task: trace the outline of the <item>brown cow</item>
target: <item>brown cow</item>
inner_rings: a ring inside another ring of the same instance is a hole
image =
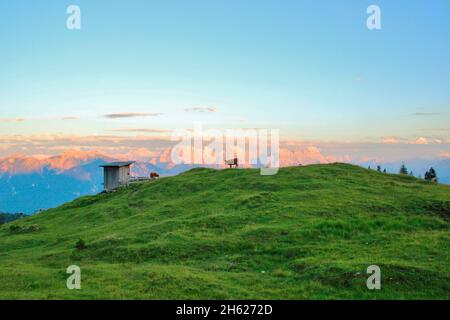
[[[150,178],[152,179],[156,179],[159,178],[159,174],[155,172],[151,172],[150,174]]]
[[[234,165],[237,169],[238,165],[238,158],[232,158],[234,159],[226,160],[225,163],[227,166],[228,164],[231,169]]]

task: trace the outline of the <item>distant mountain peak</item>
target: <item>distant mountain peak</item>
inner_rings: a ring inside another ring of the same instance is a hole
[[[50,168],[57,170],[61,172],[68,170],[87,163],[95,159],[112,159],[104,154],[93,150],[85,151],[70,150],[66,151],[60,155],[52,156],[46,161]]]
[[[0,160],[0,173],[8,173],[12,175],[35,172],[41,172],[44,167],[56,170],[59,172],[63,172],[87,163],[95,159],[100,159],[111,160],[112,158],[102,153],[90,150],[86,151],[70,150],[58,155],[51,156],[35,155],[14,154]]]

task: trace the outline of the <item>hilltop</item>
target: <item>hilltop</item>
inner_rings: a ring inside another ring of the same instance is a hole
[[[412,299],[427,298],[448,299],[450,270],[450,222],[450,186],[434,185],[412,177],[386,174],[347,164],[330,164],[283,168],[274,176],[260,176],[257,169],[217,170],[200,168],[191,170],[180,175],[132,185],[113,193],[82,197],[64,205],[0,227],[0,299],[48,298],[53,299],[260,299]],[[370,292],[366,287],[366,267],[374,264],[380,266],[382,273],[382,290]],[[82,290],[66,289],[66,268],[74,263],[82,269]],[[79,251],[75,246],[81,238],[88,248]]]

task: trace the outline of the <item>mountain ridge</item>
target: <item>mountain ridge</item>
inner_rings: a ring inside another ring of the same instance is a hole
[[[30,156],[18,154],[0,160],[0,211],[12,213],[20,212],[30,214],[42,209],[54,207],[71,200],[81,195],[88,195],[100,192],[103,188],[103,173],[99,165],[108,162],[129,159],[124,156],[116,157],[95,151],[88,151],[68,150],[60,155],[48,156]],[[175,175],[200,165],[173,164],[167,149],[149,158],[140,158],[132,167],[132,175],[141,177],[148,176],[150,172],[156,172],[164,176]],[[334,162],[332,157],[324,157],[317,148],[310,147],[303,150],[282,150],[282,166],[302,164],[323,163]],[[416,175],[424,175],[431,165],[436,169],[441,183],[450,183],[450,159],[428,160],[413,159],[406,163],[408,168],[413,170]],[[370,165],[374,170],[377,164],[381,164],[382,168],[387,168],[389,172],[397,173],[401,163],[379,163],[371,161],[359,164],[365,167]]]

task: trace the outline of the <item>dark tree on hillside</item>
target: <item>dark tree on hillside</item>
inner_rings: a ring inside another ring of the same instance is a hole
[[[438,180],[437,175],[435,170],[431,167],[430,170],[425,173],[425,180],[432,182],[437,182]]]
[[[0,225],[8,223],[22,218],[26,216],[22,213],[13,213],[15,214],[4,213],[0,212]]]
[[[384,168],[383,173],[386,173],[386,169],[385,170]]]
[[[377,171],[381,172],[381,166],[379,165],[377,165]]]
[[[400,174],[404,174],[407,175],[408,173],[408,171],[404,163],[403,162],[399,171]]]

